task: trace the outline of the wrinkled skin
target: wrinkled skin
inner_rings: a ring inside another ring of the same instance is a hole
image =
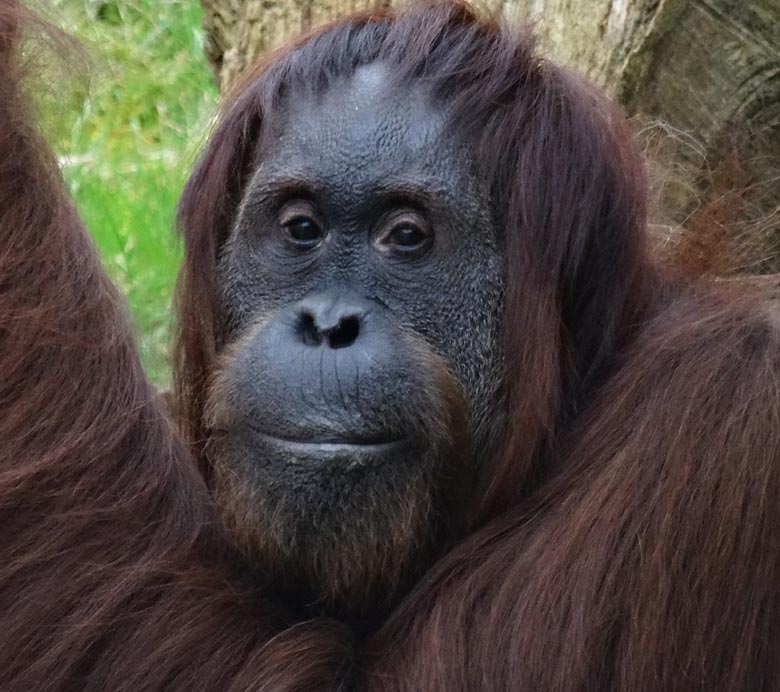
[[[499,327],[504,279],[503,241],[465,142],[421,88],[395,96],[383,67],[369,64],[321,94],[292,94],[261,136],[256,167],[220,259],[218,274],[229,334],[209,398],[209,421],[213,433],[209,450],[226,519],[242,549],[285,588],[340,610],[359,611],[391,600],[468,521],[464,507],[480,461],[500,430],[501,349]]]

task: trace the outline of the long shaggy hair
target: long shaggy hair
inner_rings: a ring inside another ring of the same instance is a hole
[[[639,690],[740,692],[780,689],[780,363],[777,312],[756,292],[668,275],[652,264],[648,250],[642,165],[621,115],[576,78],[537,57],[529,37],[450,1],[350,17],[271,55],[231,101],[185,192],[179,214],[187,248],[178,293],[180,320],[176,372],[176,412],[197,457],[207,436],[203,420],[204,392],[224,335],[214,273],[216,260],[254,161],[255,146],[285,89],[325,88],[331,78],[379,58],[391,65],[400,83],[423,79],[468,129],[506,232],[508,279],[504,337],[508,362],[508,425],[501,449],[475,490],[481,513],[476,530],[429,571],[376,633],[363,639],[326,617],[297,623],[265,589],[249,591],[232,571],[204,483],[168,422],[138,364],[125,314],[65,193],[50,155],[31,127],[29,112],[19,92],[14,48],[21,12],[0,8],[0,469],[0,690],[368,690],[606,692]]]

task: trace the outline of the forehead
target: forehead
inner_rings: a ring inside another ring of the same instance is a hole
[[[388,68],[378,63],[360,67],[349,77],[335,81],[320,94],[303,91],[289,93],[281,115],[270,127],[270,139],[263,148],[263,174],[272,176],[290,171],[326,182],[338,179],[342,184],[348,175],[350,185],[368,184],[381,179],[424,175],[427,179],[445,178],[451,184],[457,172],[469,168],[470,156],[465,141],[453,133],[447,111],[433,103],[422,82],[415,82],[407,86],[395,86]]]

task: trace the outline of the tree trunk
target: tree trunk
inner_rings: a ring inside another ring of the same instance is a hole
[[[204,10],[204,26],[206,33],[206,50],[208,58],[223,93],[233,86],[244,70],[255,62],[264,54],[295,36],[310,29],[356,11],[390,4],[384,0],[271,0],[201,0]]]
[[[716,272],[743,260],[759,270],[777,269],[780,212],[780,0],[601,0],[584,3],[576,0],[521,0],[518,11],[539,15],[538,30],[544,47],[559,61],[576,67],[604,89],[641,123],[653,118],[663,124],[663,135],[650,139],[660,128],[644,129],[646,144],[671,150],[658,155],[664,187],[655,220],[663,228],[674,229],[684,223],[709,225],[711,232],[727,228],[733,237],[718,248],[722,256],[706,258]],[[774,255],[774,262],[762,262],[767,254]]]
[[[649,137],[659,128],[643,130],[647,143],[657,149],[660,141],[665,149],[673,142],[675,150],[669,156],[686,167],[677,182],[667,176],[662,206],[668,213],[659,220],[673,228],[693,214],[717,206],[722,217],[724,208],[735,218],[720,218],[716,223],[735,223],[755,234],[759,225],[763,234],[780,226],[780,11],[780,0],[527,0],[491,0],[510,21],[535,20],[543,50],[558,62],[574,66],[618,100],[630,116],[639,116],[642,123],[654,118],[663,123],[664,137]],[[388,4],[387,0],[231,0],[203,0],[209,57],[224,91],[229,88],[244,69],[264,53],[305,30],[361,8]],[[721,200],[738,196],[736,212]]]

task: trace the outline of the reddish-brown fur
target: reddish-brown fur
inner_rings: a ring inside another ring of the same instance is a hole
[[[350,647],[343,627],[327,621],[297,624],[292,629],[267,594],[247,590],[231,575],[204,484],[184,447],[180,444],[138,362],[124,306],[100,266],[96,251],[72,206],[51,155],[32,127],[30,112],[19,90],[19,73],[12,45],[21,14],[6,3],[0,6],[0,376],[0,688],[5,692],[48,690],[140,691],[145,690],[313,690],[338,677]]]
[[[671,275],[652,264],[647,247],[642,169],[622,119],[571,76],[532,57],[531,46],[455,4],[424,7],[396,21],[388,14],[351,19],[333,29],[385,22],[408,36],[403,64],[409,66],[450,31],[497,67],[489,74],[453,69],[465,113],[492,97],[480,146],[508,231],[509,284],[505,319],[511,424],[500,454],[479,486],[480,521],[472,534],[434,566],[376,633],[364,641],[325,617],[296,623],[267,592],[243,586],[214,519],[207,490],[140,369],[121,304],[105,276],[18,90],[13,38],[22,13],[6,4],[0,10],[0,612],[0,690],[325,690],[330,689],[559,692],[660,691],[744,692],[780,689],[780,320],[770,299],[752,289]],[[195,448],[202,435],[202,393],[220,337],[213,269],[215,248],[229,221],[260,114],[249,86],[226,116],[185,195],[181,212],[188,243],[180,298],[182,318],[177,380],[180,410]]]

